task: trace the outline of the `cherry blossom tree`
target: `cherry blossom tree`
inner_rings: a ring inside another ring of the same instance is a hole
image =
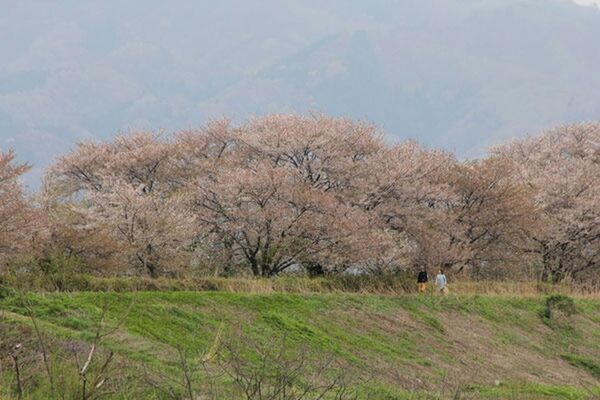
[[[524,263],[527,255],[527,238],[535,229],[536,222],[535,207],[532,200],[532,191],[525,185],[510,178],[515,168],[514,163],[510,160],[500,157],[492,157],[487,159],[457,163],[453,169],[449,179],[451,195],[445,205],[447,209],[447,221],[442,225],[437,224],[447,238],[446,242],[450,248],[454,248],[456,258],[449,260],[449,264],[458,264],[460,268],[468,267],[476,274],[484,273],[483,267],[501,266],[503,268],[516,263]]]
[[[367,173],[368,165],[365,160],[383,147],[372,126],[351,123],[344,119],[327,118],[322,116],[302,117],[291,115],[276,115],[249,121],[238,129],[227,129],[228,134],[208,135],[212,138],[219,136],[218,157],[201,157],[210,160],[192,186],[194,197],[194,209],[201,223],[199,232],[209,233],[201,240],[216,240],[220,249],[229,255],[228,260],[248,265],[253,275],[272,276],[294,265],[303,266],[317,265],[328,270],[359,264],[363,266],[394,263],[399,253],[393,243],[392,234],[383,232],[363,209],[350,201],[358,186],[360,175]],[[207,139],[197,137],[196,142],[207,144]],[[197,132],[196,136],[207,136],[207,132]],[[194,134],[186,136],[189,144]]]
[[[520,250],[526,230],[531,226],[533,207],[528,189],[510,178],[513,167],[510,161],[496,157],[484,160],[459,162],[449,153],[426,149],[413,142],[406,142],[381,151],[379,156],[373,160],[363,194],[361,204],[367,209],[376,211],[384,223],[392,229],[403,233],[411,246],[413,263],[437,268],[455,266],[460,270],[467,266],[473,271],[480,272],[481,266],[501,263],[508,264],[524,253]]]
[[[357,204],[368,212],[377,216],[379,223],[386,228],[395,232],[404,238],[404,250],[411,264],[438,266],[447,256],[442,233],[434,224],[446,219],[446,211],[437,205],[448,200],[449,195],[448,172],[456,160],[448,153],[426,149],[411,141],[383,149],[369,161],[368,173],[364,177],[357,192]]]
[[[109,191],[90,192],[86,199],[94,206],[89,209],[88,222],[108,230],[111,235],[120,242],[119,256],[124,256],[150,275],[156,277],[167,271],[177,271],[177,267],[186,265],[186,249],[190,246],[193,235],[194,217],[186,212],[185,201],[182,194],[173,194],[166,196],[155,192],[145,193],[145,186],[134,187],[117,179],[113,180],[103,180],[103,185],[110,187]]]
[[[4,152],[0,152],[0,265],[4,265],[27,250],[31,250],[36,235],[43,235],[41,216],[24,195],[23,188],[19,178],[29,169],[29,165],[16,163],[14,151]]]
[[[368,160],[377,155],[384,147],[381,135],[373,125],[362,123],[356,123],[348,119],[327,117],[320,114],[309,116],[300,116],[292,114],[276,114],[250,120],[239,129],[239,143],[246,147],[248,156],[269,160],[275,167],[293,170],[317,190],[343,192],[349,197],[356,186],[363,174],[368,173]]]
[[[346,232],[334,229],[337,216],[344,211],[333,195],[312,190],[298,176],[290,175],[263,162],[246,167],[227,170],[209,180],[199,180],[196,185],[194,205],[203,228],[211,232],[213,237],[223,241],[232,251],[239,264],[241,259],[248,264],[254,276],[272,276],[312,256],[325,256],[326,252],[333,249]]]
[[[539,257],[542,267],[541,280],[560,279],[570,276],[576,279],[589,280],[597,279],[597,272],[600,268],[600,178],[600,123],[581,123],[558,127],[534,137],[515,141],[507,145],[496,148],[495,153],[513,159],[518,165],[514,178],[529,185],[534,191],[534,200],[541,213],[537,222],[541,230],[530,236],[535,245],[532,249]]]
[[[138,267],[152,276],[169,270],[173,270],[181,264],[180,257],[193,238],[194,217],[185,211],[182,189],[185,183],[185,177],[179,173],[181,169],[178,163],[177,148],[154,133],[137,133],[126,136],[120,136],[110,143],[80,143],[72,153],[61,158],[50,170],[46,180],[45,193],[51,210],[61,210],[52,214],[58,216],[53,221],[60,226],[66,213],[75,225],[70,227],[72,233],[104,237],[96,251],[106,257],[106,243],[114,244],[110,252],[117,259]],[[79,248],[80,253],[91,250]]]

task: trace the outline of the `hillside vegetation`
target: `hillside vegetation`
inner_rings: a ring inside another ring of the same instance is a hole
[[[77,369],[72,365],[80,349],[81,365],[95,336],[97,322],[106,303],[105,326],[115,326],[114,330],[102,340],[102,352],[114,351],[114,361],[105,373],[112,398],[187,398],[181,365],[198,365],[203,356],[202,367],[189,374],[196,398],[247,398],[237,389],[233,378],[227,374],[217,374],[209,380],[212,371],[216,371],[233,343],[241,358],[252,364],[261,362],[260,354],[285,342],[285,348],[300,355],[303,348],[309,349],[306,371],[323,371],[320,379],[343,370],[345,383],[357,398],[385,399],[444,398],[587,399],[600,394],[600,300],[577,298],[572,308],[568,296],[530,297],[463,295],[384,296],[351,294],[299,294],[281,293],[261,294],[214,292],[151,292],[105,293],[80,292],[43,294],[5,294],[0,302],[1,398],[15,398],[14,372],[7,354],[15,343],[22,343],[24,353],[33,352],[35,361],[23,366],[23,375],[34,375],[25,385],[27,398],[47,399],[49,388],[42,365],[34,321],[45,343],[58,350],[50,355],[55,383],[63,390],[77,387]],[[330,369],[322,369],[322,360],[329,360]],[[171,384],[171,394],[161,389]],[[102,364],[102,356],[95,363]]]

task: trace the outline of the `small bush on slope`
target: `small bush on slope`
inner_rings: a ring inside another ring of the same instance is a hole
[[[547,297],[545,301],[545,308],[542,310],[541,315],[543,321],[550,326],[561,327],[568,327],[570,318],[577,313],[577,309],[573,300],[573,299],[565,295],[556,294]]]

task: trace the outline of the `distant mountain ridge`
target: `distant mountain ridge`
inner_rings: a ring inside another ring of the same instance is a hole
[[[565,122],[600,119],[600,9],[578,6],[569,0],[374,0],[311,0],[290,3],[268,0],[259,3],[237,0],[215,3],[186,0],[170,6],[157,0],[122,4],[113,0],[94,5],[71,1],[48,3],[24,1],[6,6],[0,18],[4,33],[0,38],[0,148],[15,148],[21,158],[36,165],[27,183],[37,187],[43,169],[56,156],[69,150],[77,139],[105,139],[128,129],[161,129],[174,130],[200,125],[212,117],[229,116],[238,121],[256,113],[318,111],[372,121],[383,128],[390,142],[411,137],[423,143],[456,151],[459,156],[479,156],[489,145]]]

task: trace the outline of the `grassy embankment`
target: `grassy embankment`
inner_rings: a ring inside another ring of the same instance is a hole
[[[407,295],[395,296],[337,293],[305,293],[159,292],[104,293],[98,292],[5,294],[0,303],[0,350],[19,340],[29,347],[38,346],[26,305],[33,310],[41,331],[56,346],[69,348],[92,340],[102,304],[110,304],[105,321],[109,324],[124,317],[123,324],[103,341],[102,347],[116,352],[111,382],[130,381],[127,389],[114,398],[163,398],[139,378],[141,370],[159,371],[178,380],[181,376],[177,348],[192,358],[214,347],[218,341],[234,340],[240,331],[255,343],[268,347],[285,335],[288,347],[305,346],[345,364],[359,387],[359,398],[384,399],[440,398],[537,398],[584,399],[600,396],[600,300],[588,298],[575,299],[577,313],[556,320],[545,318],[545,296],[532,294],[528,296],[453,294],[447,297]],[[14,374],[5,356],[0,373],[0,398],[14,396]],[[43,398],[48,388],[39,377],[40,383],[28,382],[30,397]],[[217,384],[225,388],[233,384],[226,376],[219,376]],[[68,363],[67,356],[55,357],[55,365]]]

